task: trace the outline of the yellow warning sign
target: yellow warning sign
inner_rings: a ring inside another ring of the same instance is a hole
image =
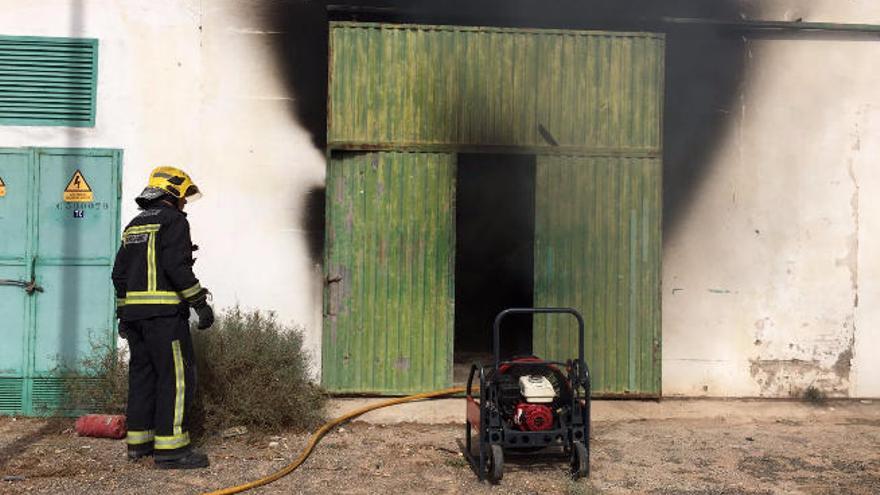
[[[94,197],[93,192],[80,170],[76,170],[64,191],[63,198],[65,202],[90,202],[94,201]]]
[[[6,195],[6,185],[1,176],[0,179],[0,197],[2,197]]]

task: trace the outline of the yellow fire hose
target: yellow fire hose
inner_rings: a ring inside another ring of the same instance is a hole
[[[288,465],[274,473],[262,478],[243,484],[206,493],[205,495],[226,495],[238,493],[271,483],[289,474],[299,467],[310,455],[319,441],[330,431],[335,427],[351,419],[373,410],[408,402],[445,396],[465,392],[465,387],[455,387],[436,391],[423,393],[392,399],[357,409],[332,420],[321,426],[310,438],[306,446],[298,457]]]

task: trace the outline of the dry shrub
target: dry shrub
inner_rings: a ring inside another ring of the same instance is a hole
[[[236,307],[222,313],[211,330],[192,330],[197,366],[196,404],[189,422],[195,436],[214,433],[231,426],[247,426],[253,431],[271,433],[287,428],[309,430],[323,421],[327,395],[310,380],[309,369],[310,360],[302,346],[302,331],[279,324],[272,312],[244,311]],[[58,370],[57,374],[65,379],[65,398],[61,413],[97,412],[124,415],[127,400],[128,359],[126,350],[118,351],[107,345],[93,345],[92,354],[78,362],[77,371]]]
[[[127,400],[128,386],[128,365],[127,350],[118,350],[108,344],[99,344],[91,343],[91,355],[80,360],[74,369],[61,367],[54,372],[64,380],[64,395],[59,410],[54,412],[64,415],[77,414],[85,412],[98,412],[110,414],[124,414]]]
[[[302,430],[312,429],[323,421],[327,396],[312,380],[309,371],[310,358],[303,348],[302,330],[287,327],[279,323],[272,312],[248,311],[235,307],[221,314],[214,326],[207,330],[192,330],[198,373],[199,400],[194,426],[201,423],[207,432],[215,432],[231,426],[246,426],[262,432],[273,432],[287,428]]]

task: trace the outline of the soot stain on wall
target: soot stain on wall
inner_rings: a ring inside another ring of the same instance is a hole
[[[327,112],[328,22],[325,2],[294,0],[272,0],[259,3],[254,8],[260,10],[260,19],[264,19],[265,30],[276,34],[272,37],[275,62],[283,75],[283,81],[289,94],[293,95],[293,100],[289,107],[291,114],[307,131],[315,148],[324,151],[326,143]],[[307,251],[313,265],[323,263],[325,227],[325,202],[326,188],[322,185],[310,188],[301,198],[290,198],[300,206],[294,209],[302,212],[297,222],[305,232]]]
[[[662,17],[699,17],[733,20],[749,15],[748,6],[736,0],[703,1],[695,0],[654,1],[642,0],[559,2],[550,10],[541,2],[526,0],[446,1],[343,1],[327,10],[332,2],[283,0],[266,3],[268,29],[281,33],[276,39],[276,61],[295,100],[291,110],[297,119],[308,131],[316,148],[323,149],[326,145],[327,111],[328,20],[344,20],[573,29],[653,31],[665,33],[667,42],[664,123],[664,229],[668,232],[674,230],[691,194],[705,175],[713,152],[735,115],[739,89],[745,77],[746,47],[742,37],[713,27],[676,26],[661,21]],[[318,190],[309,194],[302,224],[310,230],[310,254],[316,264],[322,260],[324,209],[313,202],[322,195]],[[468,102],[459,102],[462,109],[468,108]]]

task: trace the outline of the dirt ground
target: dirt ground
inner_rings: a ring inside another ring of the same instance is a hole
[[[761,408],[761,402],[745,403],[741,415],[703,418],[598,420],[594,424],[592,478],[575,482],[568,479],[566,459],[556,456],[507,458],[504,478],[498,487],[479,483],[461,455],[457,442],[463,438],[463,426],[453,425],[351,423],[326,436],[310,459],[295,473],[253,493],[280,494],[294,493],[395,494],[422,493],[529,494],[533,493],[586,494],[602,493],[701,494],[875,494],[880,493],[880,403],[866,406],[858,401],[814,406],[820,414],[792,417],[750,416],[749,408]],[[0,418],[0,480],[0,493],[88,494],[197,493],[241,483],[275,471],[297,455],[308,435],[288,434],[277,437],[244,436],[224,439],[215,436],[203,445],[212,459],[212,466],[202,471],[172,472],[153,470],[151,460],[131,464],[123,459],[124,442],[76,437],[71,421]]]

